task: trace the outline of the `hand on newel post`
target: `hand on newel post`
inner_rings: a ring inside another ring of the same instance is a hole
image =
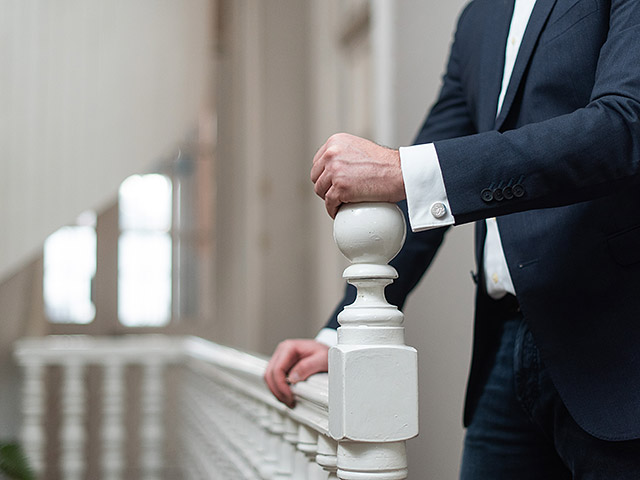
[[[338,344],[329,350],[329,430],[332,437],[338,441],[338,478],[346,480],[372,479],[381,480],[400,480],[407,478],[407,465],[405,441],[418,435],[418,408],[417,353],[415,349],[404,344],[403,313],[387,302],[384,295],[384,288],[398,277],[396,270],[387,263],[401,250],[406,234],[404,218],[397,205],[383,203],[343,204],[335,219],[333,236],[341,252],[350,260],[351,264],[344,272],[343,277],[357,288],[356,301],[339,313]]]

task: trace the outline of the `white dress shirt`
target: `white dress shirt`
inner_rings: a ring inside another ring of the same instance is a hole
[[[448,200],[436,150],[433,143],[400,148],[401,164],[408,206],[410,224],[414,232],[455,224]],[[498,226],[495,218],[486,219],[487,231],[483,255],[483,264],[487,291],[492,298],[499,299],[509,293],[515,295],[515,290],[508,268],[501,242]],[[536,0],[515,0],[515,5],[505,48],[505,64],[496,115],[500,112],[513,70],[519,49]],[[329,345],[335,345],[337,341],[336,330],[325,328],[316,336],[316,340]]]

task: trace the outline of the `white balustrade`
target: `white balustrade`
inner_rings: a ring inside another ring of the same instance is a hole
[[[101,463],[92,471],[101,471],[101,479],[116,480],[132,476],[152,480],[168,477],[165,452],[172,451],[171,442],[180,443],[180,471],[185,480],[221,478],[260,480],[399,480],[407,477],[405,441],[417,434],[417,379],[415,350],[404,344],[403,314],[384,299],[384,288],[398,275],[388,263],[401,247],[404,236],[404,219],[395,206],[383,204],[344,205],[336,218],[334,235],[340,249],[352,262],[343,276],[358,289],[357,300],[339,315],[338,345],[330,350],[329,374],[318,374],[292,387],[297,405],[291,410],[273,398],[262,379],[268,360],[193,337],[135,335],[116,338],[76,336],[22,339],[16,346],[16,358],[24,368],[23,441],[34,468],[42,476],[46,445],[43,424],[49,413],[45,408],[44,376],[48,365],[59,365],[63,368],[60,471],[65,479],[82,479],[91,466],[87,464],[88,439],[97,437],[86,434],[87,417],[100,414]],[[101,411],[89,412],[86,376],[91,365],[102,368]],[[172,412],[166,399],[171,385],[166,379],[167,366],[174,366],[178,375],[179,412]],[[140,405],[132,411],[140,416],[136,422],[128,422],[133,395],[127,395],[127,387],[140,391]],[[130,465],[124,450],[139,439],[139,465]],[[167,415],[178,415],[179,431],[166,432]],[[138,366],[141,376],[140,386],[133,384],[127,372],[130,366]]]

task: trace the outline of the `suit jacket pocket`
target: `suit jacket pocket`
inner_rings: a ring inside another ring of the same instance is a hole
[[[629,230],[611,236],[608,240],[608,248],[615,262],[621,265],[631,265],[640,261],[640,225]]]
[[[557,38],[565,33],[584,19],[599,10],[599,6],[596,0],[578,0],[563,11],[557,11],[553,12],[546,27],[540,39],[540,43],[546,43]]]

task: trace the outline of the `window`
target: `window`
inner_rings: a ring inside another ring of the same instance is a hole
[[[211,157],[203,154],[196,156],[184,149],[178,157],[157,165],[160,173],[133,175],[124,180],[119,187],[117,198],[98,213],[86,212],[72,225],[61,228],[48,238],[44,251],[43,289],[45,316],[49,323],[49,334],[116,334],[140,332],[196,333],[213,318],[214,286],[212,281],[214,248]]]
[[[172,219],[172,184],[168,177],[158,174],[132,175],[122,183],[119,192],[119,217],[120,235],[118,243],[118,316],[121,323],[128,327],[159,327],[167,325],[171,319],[172,277],[172,241],[170,232]]]
[[[74,225],[62,227],[47,238],[44,247],[44,267],[43,288],[45,311],[49,320],[54,323],[88,324],[94,320],[96,312],[91,293],[91,285],[96,272],[96,212],[88,211],[80,215]]]

